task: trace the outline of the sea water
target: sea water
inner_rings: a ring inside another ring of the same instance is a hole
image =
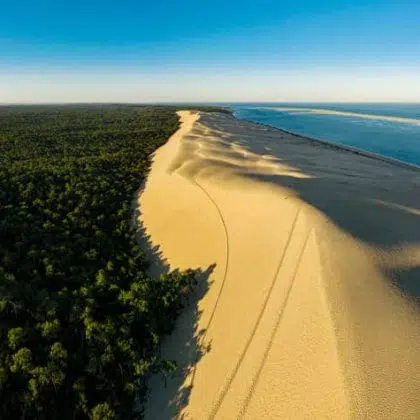
[[[301,135],[335,144],[347,146],[420,166],[420,104],[365,104],[352,104],[314,103],[298,104],[286,103],[250,104],[228,104],[237,118],[265,124]]]

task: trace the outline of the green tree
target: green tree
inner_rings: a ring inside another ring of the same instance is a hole
[[[10,367],[11,372],[16,373],[29,373],[32,367],[32,353],[30,349],[26,348],[22,348],[16,352],[12,357],[12,364]]]
[[[114,411],[109,405],[108,403],[103,403],[95,406],[92,410],[91,416],[92,420],[112,420],[116,419],[116,415]]]
[[[13,328],[8,331],[8,342],[9,346],[12,350],[16,350],[20,347],[24,340],[24,335],[25,335],[24,331],[22,327],[15,327],[17,328]]]

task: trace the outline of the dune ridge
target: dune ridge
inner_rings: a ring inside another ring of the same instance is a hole
[[[162,355],[178,361],[179,371],[165,385],[160,377],[150,379],[151,392],[146,409],[146,419],[189,418],[193,419],[246,418],[414,418],[419,416],[420,313],[416,299],[420,298],[420,230],[418,222],[420,207],[420,172],[312,143],[300,137],[262,126],[236,120],[232,116],[182,111],[181,128],[153,157],[153,164],[144,189],[138,198],[139,222],[169,268],[198,268],[208,273],[180,318],[175,331],[163,344]]]

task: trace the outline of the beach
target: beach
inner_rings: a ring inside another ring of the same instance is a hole
[[[366,153],[371,153],[383,158],[389,158],[420,167],[420,148],[418,139],[420,135],[420,109],[418,105],[401,103],[389,104],[368,104],[364,103],[350,104],[321,104],[317,103],[302,105],[294,104],[277,104],[277,106],[270,106],[266,104],[232,104],[231,109],[235,117],[239,119],[263,124],[303,136],[308,139],[315,139]]]
[[[145,414],[147,419],[316,418],[416,418],[420,416],[420,313],[418,301],[420,294],[420,171],[313,141],[268,127],[239,120],[227,114],[180,111],[181,127],[154,155],[151,171],[137,200],[139,222],[147,240],[155,271],[192,268],[200,271],[199,283],[177,323],[174,332],[163,341],[162,356],[177,362],[179,371],[165,381],[158,375],[149,380],[150,391]]]

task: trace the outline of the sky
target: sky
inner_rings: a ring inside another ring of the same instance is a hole
[[[64,2],[49,0],[2,0],[0,17],[0,103],[67,102],[281,102],[377,102],[403,101],[420,102],[420,1],[352,0],[285,1],[281,0],[133,0],[117,1],[75,0]]]

